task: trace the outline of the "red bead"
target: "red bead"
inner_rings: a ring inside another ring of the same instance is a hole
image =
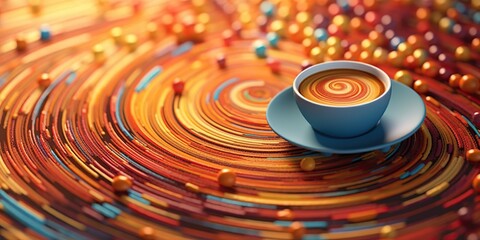
[[[472,116],[472,123],[478,128],[480,128],[480,112],[475,112]]]
[[[173,82],[172,86],[175,93],[176,94],[180,94],[182,93],[184,89],[185,83],[184,81],[178,78],[176,78]]]
[[[267,60],[267,64],[270,68],[273,73],[279,73],[280,71],[281,62],[279,60],[270,58],[268,59]]]

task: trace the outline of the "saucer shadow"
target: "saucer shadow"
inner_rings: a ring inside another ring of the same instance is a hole
[[[348,150],[354,148],[369,148],[379,143],[379,142],[383,142],[386,138],[386,127],[382,120],[379,124],[368,132],[359,136],[350,138],[338,138],[326,135],[323,134],[312,129],[315,133],[315,139],[322,145],[328,148],[340,150]]]

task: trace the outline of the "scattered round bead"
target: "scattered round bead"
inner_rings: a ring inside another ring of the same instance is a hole
[[[460,80],[462,77],[462,75],[458,74],[452,74],[449,79],[449,85],[454,88],[458,88],[459,86]]]
[[[218,54],[216,58],[216,60],[217,64],[220,69],[225,69],[226,67],[226,59],[224,54]]]
[[[457,212],[458,217],[460,221],[461,222],[465,225],[466,225],[470,224],[472,219],[472,215],[468,208],[466,207],[461,207]]]
[[[303,60],[301,64],[302,71],[303,70],[304,70],[312,66],[313,64],[309,61],[311,60],[305,59],[307,60]]]
[[[412,86],[413,82],[413,79],[411,75],[408,71],[404,70],[399,70],[401,71],[397,71],[394,76],[394,80],[395,80],[404,84],[408,86]]]
[[[472,182],[472,185],[474,189],[475,191],[476,189],[477,193],[480,193],[480,174],[476,175]]]
[[[115,192],[124,192],[130,189],[132,185],[133,184],[131,179],[129,177],[122,175],[118,175],[114,177],[112,181],[112,186]]]
[[[421,94],[423,94],[427,93],[429,88],[428,89],[428,84],[425,82],[421,80],[416,80],[414,83],[413,87],[415,91]]]
[[[455,57],[457,60],[464,61],[469,61],[471,58],[471,53],[469,48],[465,46],[460,46],[455,49]]]
[[[173,90],[175,94],[182,94],[183,90],[184,92],[185,83],[182,79],[178,78],[177,78],[173,81],[172,86]]]
[[[221,169],[217,175],[217,180],[218,184],[224,187],[234,187],[236,183],[236,173],[233,171],[229,169]]]
[[[128,48],[130,52],[134,52],[137,48],[138,43],[138,39],[136,35],[132,34],[128,34],[125,38],[125,42],[128,47]]]
[[[329,35],[327,31],[323,28],[318,28],[314,30],[314,35],[316,40],[319,41],[326,41],[328,39]]]
[[[293,212],[289,209],[285,209],[277,211],[277,218],[281,220],[292,220],[294,217]]]
[[[123,32],[122,28],[119,27],[115,27],[110,30],[110,35],[113,39],[116,44],[121,44],[122,42],[122,38]]]
[[[316,163],[314,158],[310,157],[305,157],[307,158],[303,158],[300,163],[300,168],[304,171],[311,171],[315,169],[315,167]]]
[[[469,74],[462,76],[462,77],[459,82],[459,86],[462,91],[472,94],[479,90],[480,86],[480,84],[479,79],[478,79],[474,76],[470,74]]]
[[[18,35],[15,40],[16,44],[16,47],[17,51],[21,52],[26,50],[27,48],[27,42],[24,36],[22,35]]]
[[[280,39],[279,35],[277,33],[273,32],[269,32],[266,37],[268,41],[270,46],[275,48],[278,47],[278,43]]]
[[[476,112],[472,114],[472,122],[477,129],[480,128],[480,112]]]
[[[429,77],[434,77],[437,75],[440,68],[440,66],[436,63],[432,61],[427,61],[423,64],[422,65],[422,73]]]
[[[272,72],[273,73],[278,74],[280,72],[281,62],[279,60],[271,58],[267,59],[267,64]]]
[[[51,39],[51,32],[50,27],[46,25],[42,25],[40,28],[40,40],[45,42],[46,41],[52,40]]]
[[[289,228],[289,232],[290,232],[294,240],[295,239],[302,239],[306,232],[306,230],[303,224],[300,222],[294,221],[296,222],[292,222]]]
[[[401,67],[403,64],[405,59],[404,57],[399,55],[397,51],[392,51],[388,53],[388,62],[392,64],[393,66],[397,67]]]
[[[480,38],[474,38],[471,43],[471,48],[478,53],[480,53]]]
[[[38,84],[42,87],[44,88],[48,87],[51,83],[51,79],[48,73],[45,73],[41,74],[41,75],[38,80]]]
[[[381,228],[380,233],[381,238],[385,238],[390,239],[397,237],[396,236],[395,228],[394,230],[390,225],[386,225]]]
[[[153,228],[146,226],[144,227],[142,227],[139,232],[139,237],[144,240],[154,240],[155,238],[155,230]]]
[[[466,157],[467,161],[474,162],[480,162],[480,150],[478,149],[469,149],[466,154]]]
[[[255,53],[258,58],[266,58],[267,56],[266,51],[267,49],[263,41],[259,40],[258,40],[254,42],[253,45]]]

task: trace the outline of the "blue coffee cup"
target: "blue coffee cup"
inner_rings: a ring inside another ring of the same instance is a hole
[[[378,124],[386,109],[389,103],[391,95],[391,79],[384,71],[372,65],[360,62],[352,61],[329,61],[312,66],[302,71],[295,79],[293,83],[293,88],[296,102],[301,113],[314,130],[322,134],[340,138],[349,138],[359,136],[366,133],[372,129]],[[344,106],[329,105],[316,102],[308,99],[300,93],[299,86],[307,77],[320,72],[335,69],[349,69],[358,70],[372,74],[374,76],[384,84],[384,92],[379,96],[371,101]]]

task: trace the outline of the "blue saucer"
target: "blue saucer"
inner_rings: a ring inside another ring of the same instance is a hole
[[[285,90],[275,96],[268,106],[266,115],[268,123],[275,133],[293,144],[311,150],[327,153],[347,154],[365,152],[376,150],[386,149],[395,144],[404,140],[416,132],[422,124],[426,114],[425,104],[418,94],[410,88],[398,82],[392,81],[392,93],[390,102],[385,113],[377,126],[366,134],[357,137],[349,138],[336,138],[317,133],[309,124],[300,112],[296,104],[292,87]]]

